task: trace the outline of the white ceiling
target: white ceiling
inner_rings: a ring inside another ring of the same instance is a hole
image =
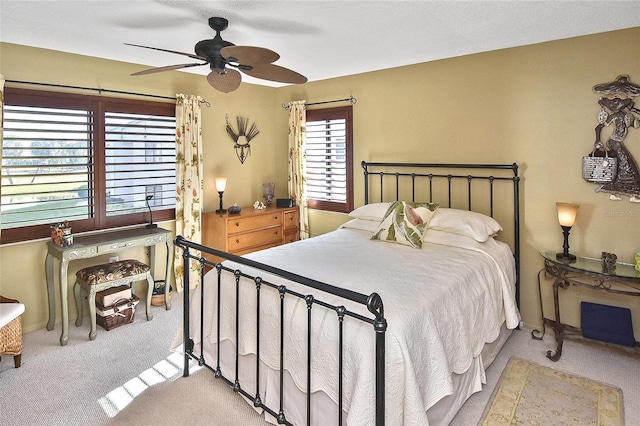
[[[277,52],[282,56],[275,64],[296,70],[312,81],[493,50],[620,29],[640,26],[640,1],[304,1],[218,1],[144,0],[114,1],[101,0],[67,1],[0,0],[0,41],[140,64],[144,68],[193,62],[184,56],[126,46],[131,43],[190,53],[197,41],[211,38],[216,34],[208,26],[208,17],[219,16],[229,19],[229,28],[221,33],[224,39],[235,44],[265,47]],[[207,66],[189,68],[188,72],[206,75],[209,71]],[[243,75],[243,81],[260,84],[277,85]]]

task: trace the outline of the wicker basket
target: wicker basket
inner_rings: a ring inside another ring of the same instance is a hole
[[[134,321],[135,309],[136,304],[139,302],[139,298],[134,294],[131,299],[124,299],[114,304],[113,307],[114,313],[107,315],[100,315],[96,312],[96,323],[106,330],[108,331],[125,324],[131,323]],[[96,309],[101,309],[98,305]]]
[[[0,354],[9,355],[19,355],[22,350],[22,338],[21,315],[20,315],[5,325],[1,330],[2,338],[0,338]]]

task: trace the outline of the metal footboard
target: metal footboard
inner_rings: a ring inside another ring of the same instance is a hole
[[[184,283],[190,283],[190,266],[195,261],[200,265],[201,277],[200,286],[204,286],[204,271],[210,267],[217,272],[218,295],[223,274],[233,274],[236,285],[235,328],[235,378],[224,377],[220,367],[220,297],[217,297],[216,310],[217,320],[217,360],[206,360],[201,345],[199,354],[194,353],[194,342],[190,330],[190,296],[189,286],[185,284],[184,295],[184,320],[183,324],[184,346],[184,376],[189,376],[189,362],[193,359],[203,366],[214,372],[215,377],[223,379],[236,393],[240,393],[253,402],[254,406],[264,410],[277,419],[278,423],[290,425],[284,406],[284,371],[286,348],[284,344],[284,313],[285,299],[291,296],[305,301],[307,308],[307,334],[300,338],[306,338],[307,356],[306,423],[311,425],[311,367],[312,357],[311,344],[313,332],[311,319],[313,310],[319,308],[335,311],[338,321],[339,344],[338,363],[339,367],[338,376],[338,417],[335,424],[343,425],[343,353],[344,319],[348,317],[371,325],[375,338],[375,365],[376,382],[375,397],[375,425],[384,426],[385,412],[385,335],[387,327],[382,300],[377,293],[367,295],[334,286],[264,264],[188,241],[183,236],[176,236],[175,245],[183,249],[184,269]],[[279,376],[280,384],[279,407],[268,407],[260,394],[260,297],[264,287],[268,287],[277,291],[280,296],[280,329],[279,355],[280,359]],[[255,396],[244,390],[249,386],[240,382],[239,375],[239,359],[240,295],[240,285],[254,283],[256,296],[256,335]],[[273,283],[261,276],[248,273],[236,265],[246,266],[302,285],[310,290],[305,294],[293,290],[284,285]],[[337,296],[343,300],[352,302],[365,306],[373,317],[363,316],[343,306],[325,302],[326,295]],[[235,262],[234,270],[222,263],[214,263],[193,254],[191,250],[212,255]],[[203,319],[204,300],[201,300],[200,325],[200,342],[203,341]],[[204,291],[200,291],[200,297],[204,299]],[[249,281],[240,279],[248,277]]]

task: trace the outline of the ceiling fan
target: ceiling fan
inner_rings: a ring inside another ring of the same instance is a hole
[[[228,20],[220,17],[211,17],[208,22],[210,27],[216,32],[215,38],[198,41],[195,46],[195,54],[133,44],[125,43],[127,45],[183,55],[203,62],[172,65],[148,69],[130,74],[134,76],[205,65],[209,64],[211,71],[207,76],[208,83],[217,90],[227,93],[236,90],[241,82],[241,75],[239,70],[248,75],[256,78],[283,83],[300,84],[307,82],[306,77],[292,70],[273,64],[281,56],[275,52],[265,48],[249,46],[236,46],[232,43],[222,39],[220,32],[228,28]]]

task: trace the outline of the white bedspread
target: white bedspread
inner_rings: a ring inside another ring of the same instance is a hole
[[[517,327],[520,319],[514,296],[515,268],[512,254],[507,245],[493,240],[481,244],[468,238],[429,229],[423,249],[370,240],[371,234],[361,230],[341,229],[321,236],[247,255],[251,259],[311,278],[366,294],[377,292],[382,297],[388,328],[386,335],[386,425],[428,425],[426,410],[452,391],[451,373],[464,373],[470,366],[473,358],[479,355],[484,344],[496,339],[504,321],[509,328]],[[345,318],[344,399],[348,425],[373,424],[375,375],[374,333],[371,325]],[[325,392],[332,400],[338,401],[337,353],[337,321],[335,312],[313,307],[313,338],[312,390]],[[304,301],[286,295],[285,315],[289,318],[295,317],[295,324],[285,326],[285,366],[301,391],[306,389],[306,356],[307,306]],[[260,358],[272,368],[279,369],[280,334],[279,327],[280,297],[276,291],[261,292]],[[241,286],[241,327],[247,330],[240,335],[240,354],[255,353],[256,289],[250,281],[248,286]],[[204,346],[215,345],[217,322],[214,302],[217,296],[216,274],[213,270],[205,278]],[[222,339],[235,340],[235,280],[233,276],[223,281],[223,312],[220,326]],[[199,300],[194,297],[191,306],[191,329],[195,344],[199,343]],[[307,294],[311,292],[267,274],[260,274],[264,279]],[[370,317],[365,307],[348,304],[320,294],[323,301],[340,304]]]

